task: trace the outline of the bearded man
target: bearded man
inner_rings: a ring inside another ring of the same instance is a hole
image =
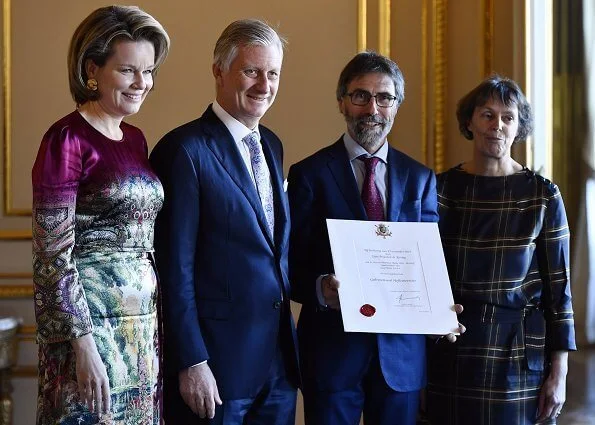
[[[372,52],[364,52],[355,56],[342,71],[337,85],[337,102],[347,124],[347,132],[336,142],[291,167],[288,179],[288,191],[292,224],[289,259],[293,299],[302,304],[298,328],[306,425],[357,424],[362,413],[366,424],[385,425],[389,424],[414,425],[419,403],[419,390],[426,384],[425,336],[419,335],[357,333],[344,333],[337,290],[339,282],[334,275],[326,223],[327,218],[377,221],[438,222],[435,176],[431,170],[390,146],[387,137],[404,97],[404,79],[398,66],[390,59]]]

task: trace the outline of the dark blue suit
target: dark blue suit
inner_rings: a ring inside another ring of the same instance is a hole
[[[150,160],[164,187],[165,204],[157,219],[155,234],[156,256],[162,291],[162,312],[164,327],[165,417],[168,423],[179,424],[194,423],[198,420],[184,404],[178,390],[178,372],[206,360],[214,375],[222,401],[256,397],[268,378],[274,361],[282,356],[287,378],[295,386],[298,382],[297,349],[295,330],[289,307],[290,294],[287,266],[289,219],[287,199],[283,190],[282,147],[280,140],[267,128],[260,126],[261,142],[271,177],[274,196],[275,223],[274,242],[270,237],[259,196],[230,132],[209,107],[200,118],[175,129],[163,137],[151,154]]]
[[[340,419],[350,415],[340,413],[342,406],[333,406],[333,399],[325,396],[364,384],[368,386],[384,386],[387,392],[415,392],[423,387],[426,381],[425,356],[425,337],[420,335],[344,333],[340,312],[320,307],[315,288],[317,277],[334,271],[326,224],[326,218],[366,220],[366,214],[343,140],[339,141],[292,166],[289,172],[288,185],[292,224],[290,243],[290,271],[293,299],[303,305],[298,324],[307,424],[326,424],[343,423]],[[423,222],[438,222],[435,177],[432,171],[400,152],[389,147],[387,159],[387,221]],[[376,365],[375,375],[369,369],[374,361]],[[393,417],[394,424],[406,423]],[[376,383],[364,382],[375,376]],[[374,424],[376,419],[367,419]],[[315,402],[326,399],[326,403]]]

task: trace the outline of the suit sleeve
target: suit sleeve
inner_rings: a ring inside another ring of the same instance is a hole
[[[150,160],[164,187],[165,199],[163,208],[157,218],[155,230],[155,244],[157,265],[160,277],[162,292],[162,307],[166,355],[171,368],[179,371],[209,359],[200,328],[196,304],[195,281],[195,263],[200,215],[200,184],[194,162],[183,145],[175,140],[162,140],[151,154]]]
[[[437,199],[436,182],[436,177],[433,171],[429,170],[422,196],[421,203],[422,201],[421,210],[421,222],[438,222],[439,220]]]
[[[322,270],[322,257],[326,256],[320,252],[323,247],[329,245],[324,243],[317,230],[315,210],[315,201],[313,189],[304,174],[293,165],[288,172],[288,195],[290,208],[291,224],[289,258],[289,270],[292,293],[292,300],[302,304],[311,304],[318,305],[315,285],[317,279],[321,274],[332,273],[331,269]],[[312,242],[317,240],[319,244],[313,246]]]

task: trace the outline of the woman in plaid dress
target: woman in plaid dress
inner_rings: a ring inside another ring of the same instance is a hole
[[[468,328],[455,345],[439,341],[429,349],[428,416],[432,424],[481,425],[555,423],[565,401],[568,350],[576,350],[569,276],[569,232],[563,201],[556,185],[516,162],[511,156],[511,144],[526,139],[533,129],[532,109],[515,81],[492,75],[460,100],[456,111],[461,133],[474,144],[473,159],[438,175],[437,189],[440,214],[440,230],[455,302],[463,305],[465,309],[459,320]]]

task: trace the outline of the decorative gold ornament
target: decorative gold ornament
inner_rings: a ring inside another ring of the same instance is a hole
[[[92,78],[87,80],[86,86],[89,90],[96,91],[98,87],[98,84],[96,79]]]

